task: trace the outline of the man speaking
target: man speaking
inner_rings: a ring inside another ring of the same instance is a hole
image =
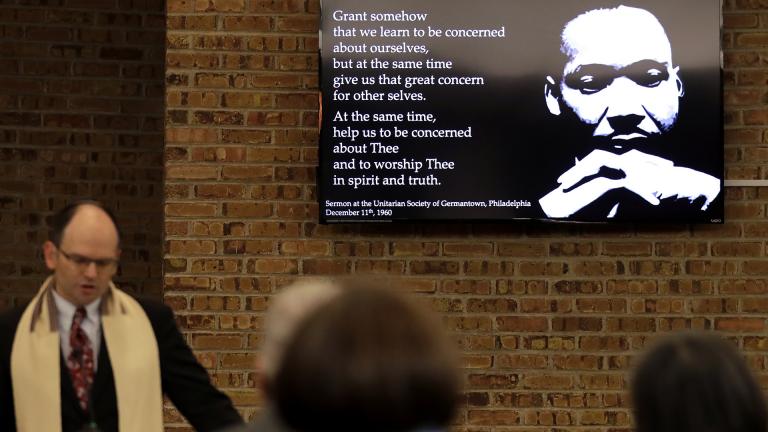
[[[668,136],[678,119],[680,98],[684,96],[684,86],[672,58],[672,49],[664,28],[653,14],[643,9],[620,6],[615,8],[589,10],[566,23],[561,35],[560,52],[565,55],[565,63],[559,75],[547,76],[544,85],[544,96],[548,112],[575,125],[571,138],[574,143],[586,143],[588,148],[579,153],[575,150],[571,166],[565,167],[556,182],[560,185],[540,199],[539,203],[547,216],[555,218],[577,217],[597,220],[616,217],[631,218],[637,215],[632,211],[640,207],[659,206],[663,200],[679,202],[704,212],[720,193],[721,180],[702,171],[679,165],[679,161],[660,156],[673,147]],[[696,153],[696,143],[687,143],[689,155]]]
[[[4,431],[35,432],[117,431],[122,432],[163,432],[163,392],[198,431],[211,431],[242,422],[228,397],[213,387],[205,370],[196,360],[177,328],[171,310],[160,303],[135,300],[117,288],[111,280],[117,269],[120,252],[119,231],[112,214],[97,202],[83,201],[68,206],[54,216],[51,237],[43,246],[45,264],[52,272],[27,307],[8,311],[0,316],[0,429]]]

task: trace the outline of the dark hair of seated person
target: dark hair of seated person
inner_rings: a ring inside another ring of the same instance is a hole
[[[682,333],[665,339],[659,343],[645,356],[635,373],[632,383],[632,392],[637,432],[765,432],[768,422],[764,397],[755,379],[733,344],[712,334]]]
[[[437,428],[447,425],[453,417],[458,398],[459,386],[456,356],[435,319],[409,300],[397,294],[391,289],[361,286],[360,282],[348,283],[339,296],[314,312],[304,320],[287,347],[273,382],[269,384],[268,391],[283,421],[296,431],[413,431],[423,428]]]

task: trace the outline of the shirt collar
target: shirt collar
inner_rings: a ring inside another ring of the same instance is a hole
[[[58,320],[61,325],[65,325],[67,329],[71,324],[75,312],[77,307],[59,294],[55,288],[51,290],[58,313]],[[89,304],[84,306],[87,313],[86,319],[91,321],[97,325],[100,321],[99,307],[101,302],[101,297],[100,297]]]

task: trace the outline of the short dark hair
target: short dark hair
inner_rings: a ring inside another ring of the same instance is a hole
[[[51,222],[51,230],[49,239],[57,248],[60,247],[61,242],[64,231],[80,207],[87,205],[94,206],[105,212],[114,225],[118,235],[118,246],[120,245],[121,233],[113,212],[102,203],[98,201],[89,199],[81,199],[70,203],[53,215]]]
[[[287,347],[269,393],[285,423],[298,431],[355,430],[396,432],[445,425],[452,419],[457,402],[459,389],[458,368],[454,351],[440,329],[439,324],[417,306],[389,289],[365,287],[356,282],[343,287],[342,293],[307,317],[297,330],[292,341]]]
[[[765,400],[762,393],[746,364],[732,344],[712,334],[684,333],[663,340],[648,353],[635,372],[632,385],[632,394],[636,419],[637,432],[765,432],[768,425]]]

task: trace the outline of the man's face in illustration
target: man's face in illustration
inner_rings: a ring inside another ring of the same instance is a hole
[[[548,109],[552,114],[559,115],[563,109],[570,110],[583,124],[589,126],[592,136],[608,138],[612,146],[620,148],[629,140],[642,139],[668,131],[678,119],[679,99],[683,93],[682,83],[678,76],[679,67],[673,67],[670,43],[662,26],[654,16],[645,10],[622,6],[612,9],[596,9],[578,16],[566,25],[561,35],[561,50],[567,57],[560,81],[548,76],[545,88],[545,97]]]

